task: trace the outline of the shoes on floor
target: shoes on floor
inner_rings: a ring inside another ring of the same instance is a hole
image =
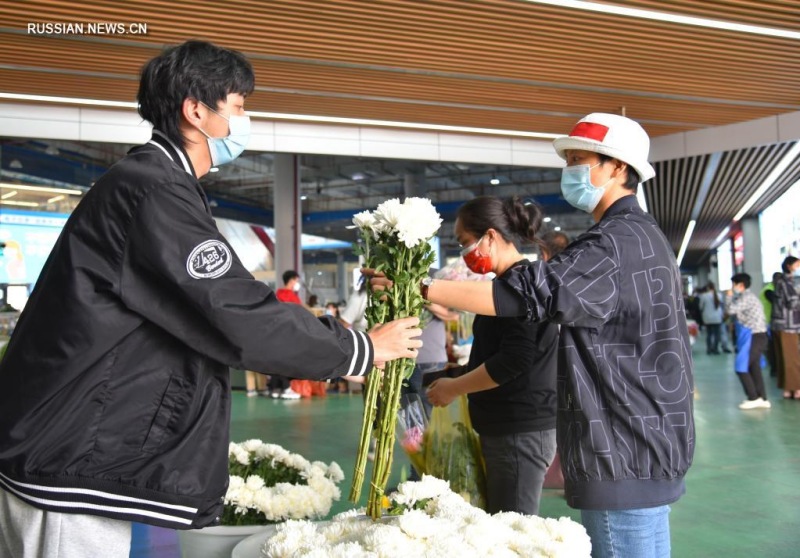
[[[267,390],[260,390],[262,391],[258,391],[258,395],[266,398],[270,397],[270,392]]]
[[[783,394],[783,398],[786,399],[794,399],[793,393],[789,391],[784,391]]]
[[[258,394],[256,390],[247,390],[246,394],[248,398],[249,397],[256,397]]]
[[[277,391],[272,391],[269,393],[269,397],[273,399],[277,399],[281,398],[281,393]]]
[[[301,399],[301,395],[296,392],[290,388],[286,388],[280,395],[280,399],[293,400]]]
[[[762,398],[758,398],[754,400],[746,400],[739,404],[739,409],[745,410],[749,410],[763,408],[771,408],[771,402],[767,401]]]
[[[732,350],[729,348],[723,348],[723,352],[728,354],[732,353]]]

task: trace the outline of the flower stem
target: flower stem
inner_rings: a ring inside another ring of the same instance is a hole
[[[369,441],[372,435],[375,420],[377,400],[381,382],[380,373],[379,369],[373,368],[366,381],[366,386],[365,407],[360,436],[359,447],[355,466],[354,470],[353,481],[349,498],[351,502],[356,503],[359,501],[364,480],[367,457],[369,449]]]

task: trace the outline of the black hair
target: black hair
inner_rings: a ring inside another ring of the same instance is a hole
[[[555,256],[569,245],[570,241],[569,236],[562,232],[558,231],[550,231],[542,236],[542,249],[546,254],[546,258],[551,258]]]
[[[506,200],[491,196],[480,196],[466,202],[458,209],[457,216],[464,229],[478,237],[483,236],[489,228],[496,230],[506,242],[512,242],[518,249],[521,244],[535,243],[541,246],[541,240],[536,236],[543,223],[544,214],[540,206],[534,202],[523,203],[519,197],[515,196]]]
[[[287,285],[292,279],[299,278],[299,275],[297,271],[293,270],[288,270],[283,273],[282,278],[284,286],[285,285]]]
[[[751,285],[751,276],[746,273],[737,273],[731,278],[732,284],[744,284],[745,289],[749,289]]]
[[[636,193],[641,180],[637,171],[628,163],[626,163],[627,172],[626,181],[623,187],[626,189]],[[597,152],[601,164],[605,163],[616,158],[614,158]]]
[[[720,306],[720,301],[719,296],[714,283],[709,281],[706,286],[707,291],[713,292],[713,296],[714,306],[717,310]]]
[[[166,48],[162,53],[145,64],[142,70],[137,98],[139,115],[178,145],[183,146],[185,142],[180,130],[182,107],[185,99],[195,99],[216,110],[218,101],[226,100],[229,94],[237,93],[246,97],[254,91],[254,73],[252,67],[243,54],[202,41],[192,40],[179,45]]]
[[[787,274],[791,274],[791,268],[796,262],[800,261],[799,259],[793,256],[787,256],[782,263],[782,267],[783,273]]]

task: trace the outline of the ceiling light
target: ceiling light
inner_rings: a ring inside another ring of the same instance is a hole
[[[548,216],[546,217],[544,217],[543,221],[546,223],[548,223],[552,221],[552,218]]]
[[[47,200],[47,202],[48,204],[65,199],[65,196],[63,195],[58,195]]]
[[[18,192],[15,190],[10,192],[9,192],[0,196],[0,199],[8,199],[15,196]]]
[[[562,230],[562,227],[558,226],[556,226],[555,228],[554,226],[554,231],[558,232]]]
[[[6,183],[0,183],[0,189],[8,189],[30,191],[72,195],[82,195],[83,193],[81,190],[73,189],[48,187],[34,186]]]
[[[422,123],[391,121],[311,115],[248,111],[249,116],[257,118],[332,123],[351,125],[398,128],[429,130],[435,131],[465,133],[523,137],[539,139],[555,139],[565,134],[557,134],[538,132],[457,126]],[[4,95],[0,93],[0,98]]]
[[[308,196],[306,195],[301,195],[300,198],[302,200],[307,200],[308,198]]]
[[[694,229],[696,225],[696,220],[691,220],[688,225],[677,257],[677,265],[680,267],[682,260],[684,256],[690,240]]]
[[[530,2],[597,12],[680,24],[771,36],[792,39],[800,39],[800,32],[783,29],[766,27],[713,19],[669,13],[581,0],[526,0]]]
[[[739,211],[733,218],[734,221],[739,221],[765,193],[772,187],[775,182],[800,153],[800,142],[796,142],[793,146],[773,169],[758,188]]]
[[[246,111],[247,115],[253,118],[261,118],[273,120],[291,120],[311,122],[334,123],[350,125],[415,129],[448,132],[505,136],[522,137],[538,139],[555,139],[564,135],[549,133],[499,129],[443,125],[424,123],[405,122],[311,115],[252,111]],[[6,93],[0,92],[0,99],[4,99],[69,104],[87,105],[137,109],[138,105],[134,102],[124,102],[93,99]]]
[[[39,205],[38,203],[32,202],[14,201],[0,200],[0,204],[7,205],[17,206],[30,207],[38,207]]]
[[[24,94],[6,93],[0,93],[0,98],[29,101],[46,102],[66,104],[72,104],[102,106],[124,108],[130,108],[137,109],[139,105],[135,102],[124,102],[104,100],[66,97]]]
[[[21,169],[24,167],[19,159],[14,159],[10,162],[9,167],[12,169]]]
[[[219,168],[217,167],[211,167],[209,170],[209,172],[214,173],[219,172]]]
[[[717,247],[727,236],[730,232],[731,228],[729,225],[728,227],[726,227],[714,241],[711,246],[711,250]]]
[[[495,177],[490,180],[490,184],[493,185],[498,185],[500,184],[500,180],[499,179]]]

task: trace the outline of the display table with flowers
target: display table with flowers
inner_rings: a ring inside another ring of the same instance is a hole
[[[233,548],[243,539],[255,533],[262,533],[266,536],[274,532],[275,525],[289,519],[320,519],[328,514],[334,501],[340,499],[340,491],[337,485],[345,478],[341,469],[334,461],[330,465],[320,462],[310,462],[300,455],[292,453],[278,445],[265,443],[260,440],[249,440],[238,444],[232,442],[229,447],[229,466],[230,478],[221,525],[198,530],[179,531],[182,557],[190,558],[230,557]]]
[[[277,526],[277,534],[255,535],[238,544],[233,553],[233,558],[256,558],[260,556],[270,558],[359,558],[456,557],[461,558],[491,556],[513,557],[588,558],[591,553],[590,539],[581,525],[568,518],[553,519],[508,512],[491,515],[469,504],[460,496],[451,491],[447,482],[425,475],[421,481],[402,483],[390,497],[387,515],[376,521],[365,515],[363,510],[353,510],[336,515],[330,522],[289,521]]]

